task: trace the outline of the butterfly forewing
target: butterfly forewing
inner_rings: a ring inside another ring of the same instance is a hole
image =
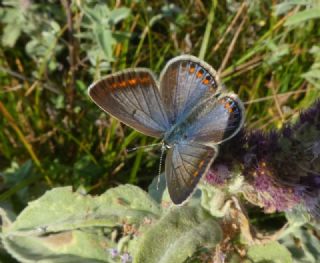
[[[242,127],[244,119],[243,107],[241,102],[235,94],[221,94],[223,95],[210,97],[195,107],[191,113],[186,119],[185,122],[189,124],[186,129],[186,133],[188,140],[206,143],[210,142],[215,143],[220,143],[233,137],[239,130]]]
[[[146,69],[136,69],[132,70],[127,70],[114,74],[108,76],[103,79],[96,82],[89,87],[89,95],[98,106],[122,122],[149,136],[156,137],[160,137],[169,129],[169,122],[161,100],[159,91],[152,73]]]
[[[214,94],[220,89],[218,85],[219,81],[215,71],[211,66],[195,57],[187,55],[184,55],[177,57],[168,62],[161,74],[160,79],[160,91],[170,123],[175,123],[196,105],[210,94]]]
[[[169,193],[170,197],[174,204],[181,204],[188,199],[188,198],[193,192],[197,184],[201,178],[207,171],[217,154],[217,149],[203,145],[198,144],[194,143],[181,143],[175,145],[170,149],[169,149],[166,157],[165,168],[166,179]]]

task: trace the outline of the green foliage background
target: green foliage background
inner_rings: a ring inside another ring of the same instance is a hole
[[[221,1],[136,1],[61,0],[57,1],[5,0],[0,5],[0,159],[0,205],[7,208],[14,215],[20,212],[28,202],[40,196],[45,190],[64,185],[71,185],[92,194],[100,194],[110,187],[125,183],[136,184],[146,189],[157,172],[159,163],[159,155],[156,150],[147,152],[140,150],[130,153],[125,152],[127,148],[156,142],[128,128],[101,112],[88,98],[87,88],[90,83],[108,73],[131,67],[148,67],[158,74],[168,59],[183,53],[189,53],[200,57],[220,71],[224,84],[239,95],[246,105],[246,127],[268,129],[281,127],[285,121],[293,121],[300,111],[319,98],[320,80],[320,5],[318,1],[257,1],[239,2],[231,0]],[[257,217],[257,222],[265,220]]]

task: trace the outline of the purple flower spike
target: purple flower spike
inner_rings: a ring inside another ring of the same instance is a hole
[[[223,185],[226,181],[227,179],[231,177],[231,174],[227,166],[225,165],[220,164],[216,165],[214,169],[208,171],[206,178],[207,182],[213,185]]]
[[[297,204],[301,203],[304,193],[305,189],[299,185],[295,186],[291,186],[282,184],[276,182],[273,176],[274,173],[270,170],[265,162],[261,162],[256,168],[254,172],[252,186],[256,193],[256,197],[264,208],[265,212],[286,211],[291,209]]]
[[[292,133],[292,129],[290,125],[286,125],[282,130],[282,133],[284,137],[289,138],[291,137]]]
[[[244,129],[232,139],[222,144],[217,158],[212,168],[208,173],[206,177],[206,181],[215,186],[225,186],[229,177],[234,171],[235,168],[240,170],[244,178],[243,187],[243,192],[246,199],[253,204],[264,208],[265,212],[287,211],[296,207],[301,207],[307,211],[314,217],[320,220],[320,99],[310,107],[302,112],[296,123],[289,122],[283,125],[283,129],[267,131],[255,130],[248,130]],[[223,167],[216,164],[223,164]]]

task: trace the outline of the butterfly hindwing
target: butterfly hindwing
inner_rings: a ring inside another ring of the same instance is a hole
[[[169,122],[161,100],[158,87],[152,73],[146,69],[135,69],[131,70],[127,70],[114,74],[108,76],[92,84],[89,88],[89,95],[98,106],[111,115],[127,125],[132,127],[140,132],[153,137],[160,137],[169,129]]]
[[[215,148],[195,143],[179,143],[170,148],[167,153],[165,167],[166,181],[170,197],[174,204],[179,205],[185,202],[193,192],[202,176],[206,173],[217,154],[217,149]]]
[[[192,140],[201,143],[220,143],[233,137],[239,130],[242,126],[244,121],[244,112],[242,103],[234,93],[230,93],[210,97],[197,105],[188,116],[185,121],[187,123],[186,134],[188,140]]]

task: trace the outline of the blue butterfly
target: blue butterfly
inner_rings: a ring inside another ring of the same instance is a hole
[[[191,195],[195,189],[201,177],[207,172],[218,153],[218,145],[234,136],[242,127],[244,120],[244,110],[242,102],[235,94],[226,92],[220,82],[216,72],[210,65],[199,59],[189,55],[182,55],[170,60],[161,73],[159,84],[151,71],[143,68],[129,69],[108,76],[92,84],[89,88],[89,94],[93,101],[103,110],[127,125],[146,135],[162,139],[164,145],[168,149],[165,162],[165,176],[170,197],[174,204],[183,204]]]

